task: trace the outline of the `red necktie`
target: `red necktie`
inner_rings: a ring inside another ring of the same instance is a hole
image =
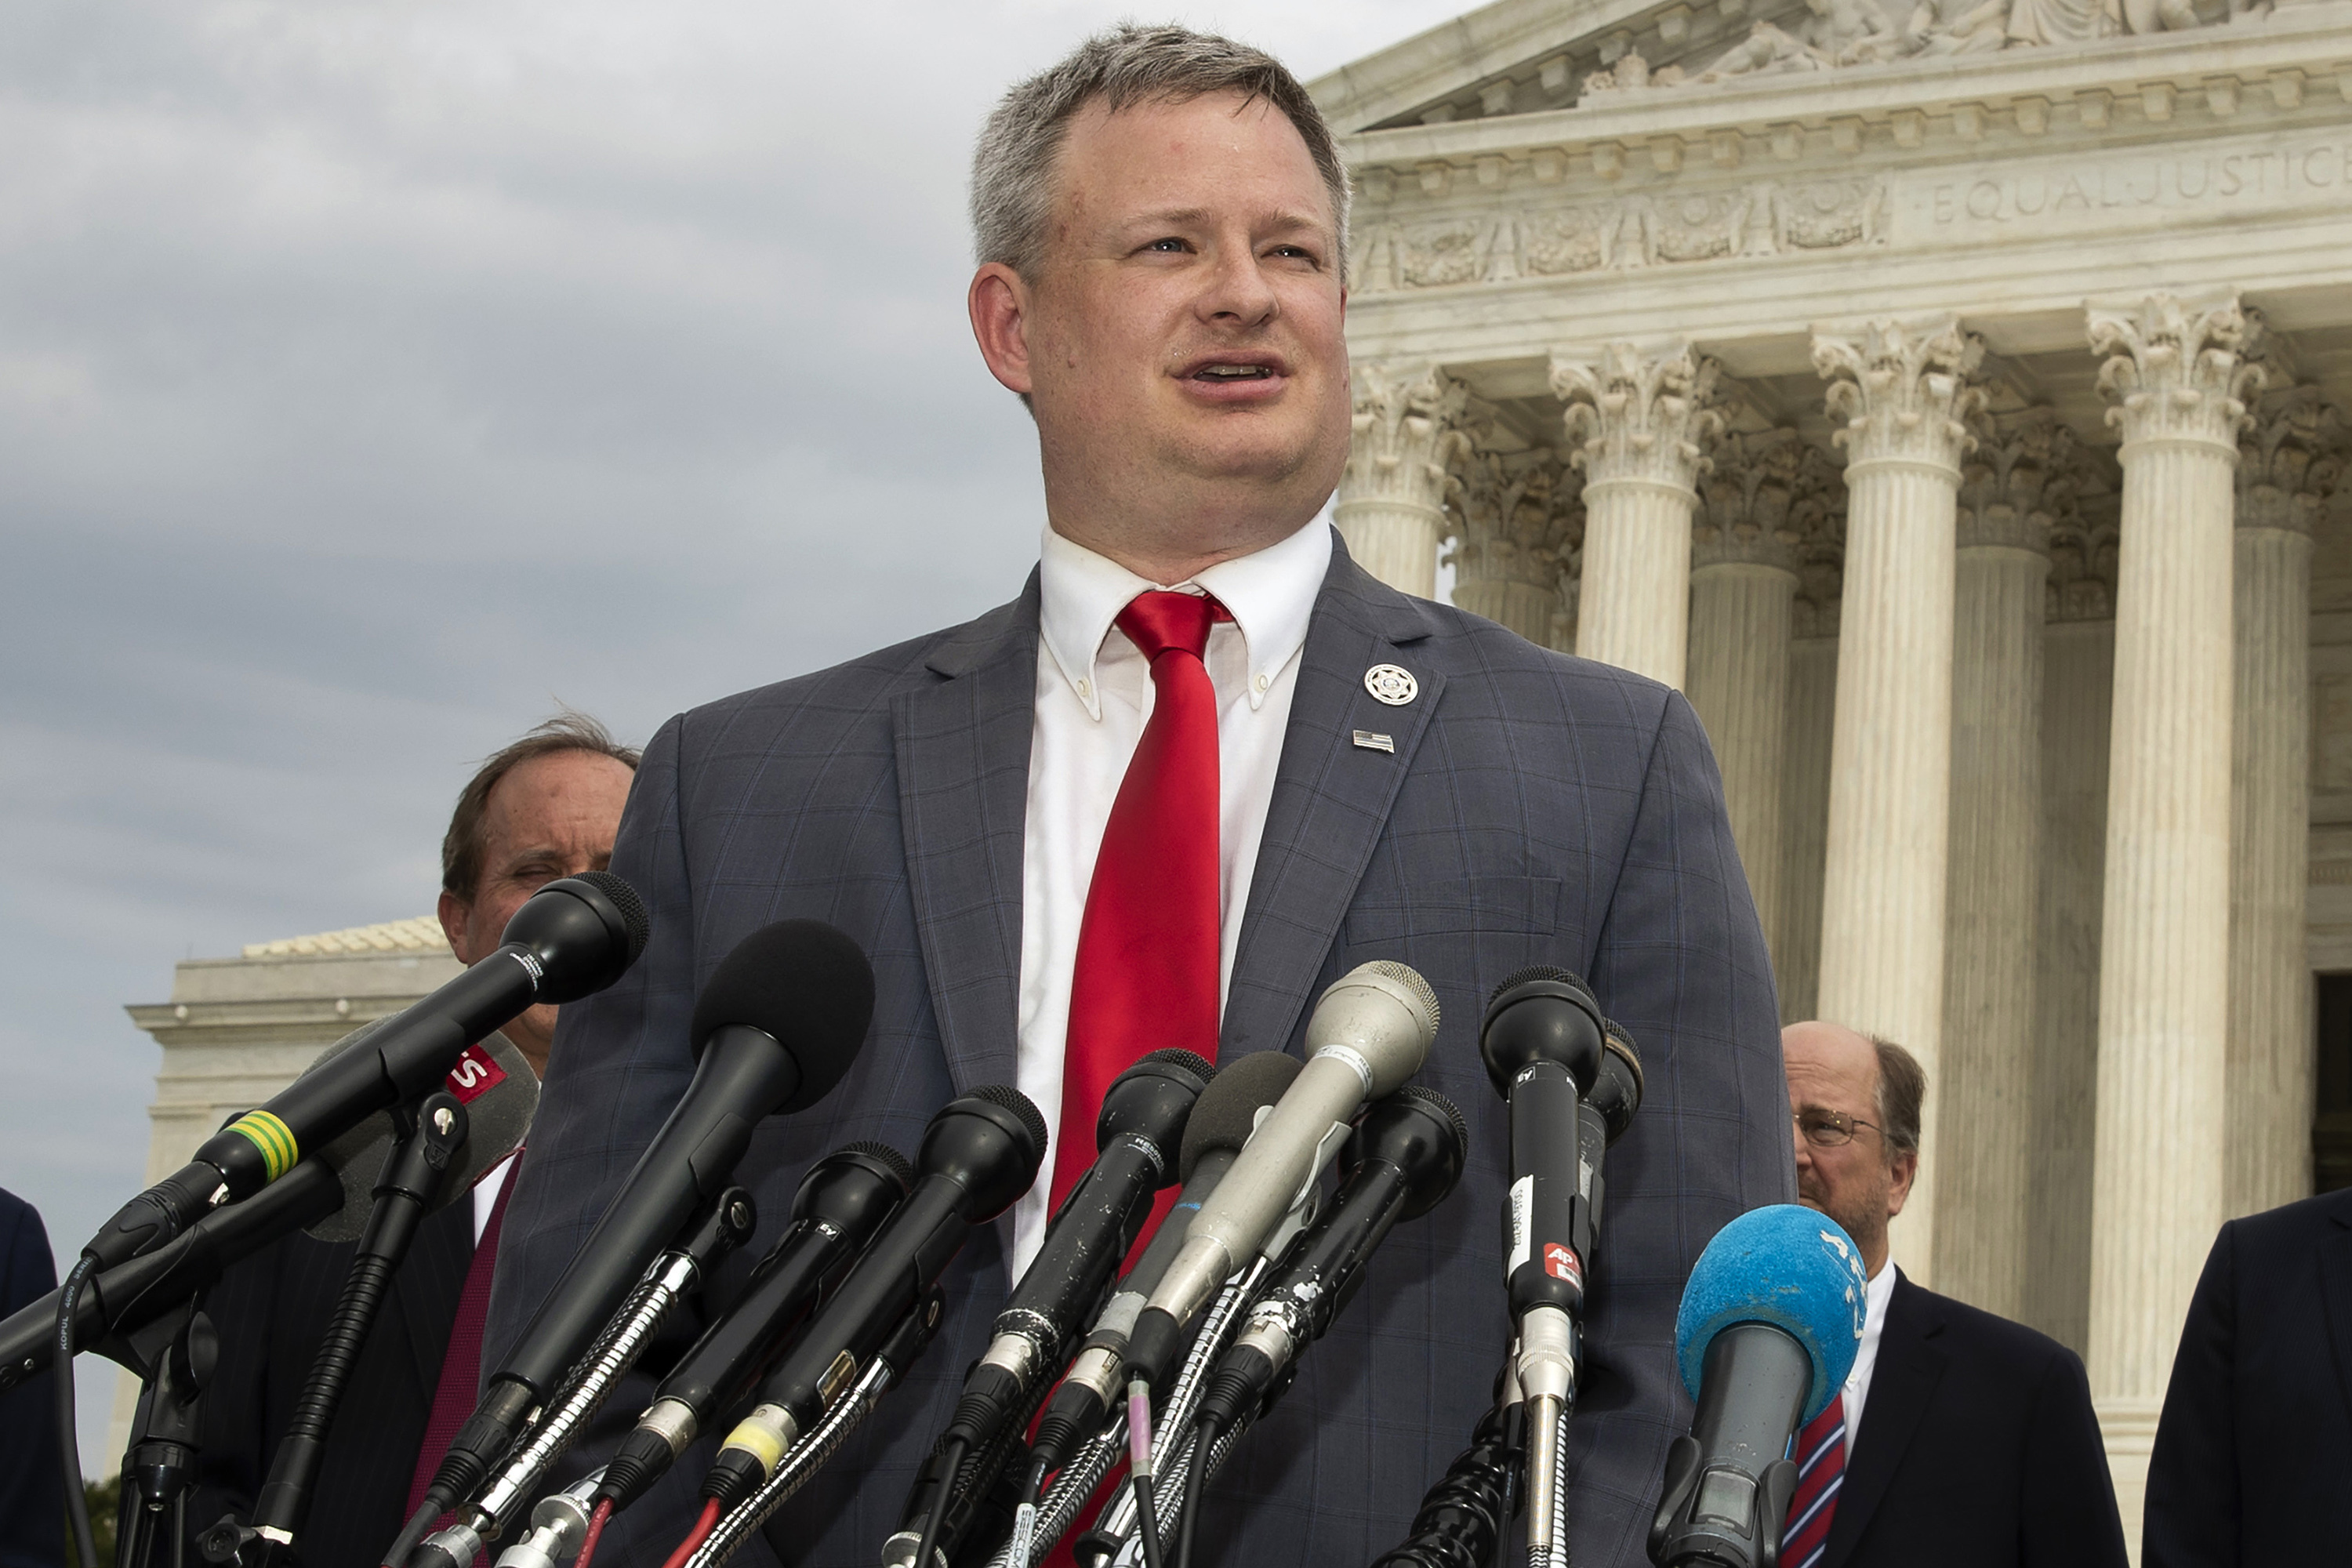
[[[452,1442],[478,1404],[481,1345],[503,1216],[519,1176],[519,1167],[509,1170],[475,1248],[458,1301],[425,1436],[418,1452],[406,1509],[411,1517],[423,1502],[433,1476]]]
[[[1155,700],[1108,819],[1083,914],[1074,973],[1050,1205],[1055,1211],[1096,1159],[1095,1125],[1106,1090],[1118,1075],[1152,1049],[1181,1047],[1214,1060],[1220,1024],[1220,785],[1217,706],[1203,658],[1212,623],[1232,618],[1213,598],[1156,590],[1139,595],[1115,623],[1150,661]]]
[[[1780,1561],[1784,1568],[1817,1568],[1825,1550],[1845,1465],[1845,1420],[1843,1393],[1833,1397],[1800,1435],[1794,1456],[1800,1467],[1800,1478],[1788,1511]]]

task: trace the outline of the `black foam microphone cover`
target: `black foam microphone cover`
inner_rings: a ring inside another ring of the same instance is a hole
[[[775,922],[742,939],[720,963],[698,996],[690,1028],[690,1043],[698,1058],[714,1033],[733,1025],[756,1028],[782,1045],[799,1068],[800,1083],[774,1112],[792,1113],[814,1104],[832,1089],[856,1058],[871,1023],[875,995],[873,972],[863,952],[849,936],[824,921],[796,919]]]
[[[1220,1068],[1213,1085],[1202,1094],[1187,1122],[1180,1160],[1180,1175],[1188,1182],[1201,1157],[1213,1150],[1238,1151],[1255,1131],[1260,1110],[1277,1102],[1304,1068],[1301,1060],[1278,1050],[1250,1053]]]

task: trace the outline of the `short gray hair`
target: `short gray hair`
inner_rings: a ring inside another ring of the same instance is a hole
[[[975,148],[970,199],[977,262],[1007,264],[1024,279],[1034,282],[1051,218],[1054,170],[1072,117],[1098,96],[1113,113],[1138,102],[1183,101],[1225,91],[1265,101],[1286,115],[1300,134],[1325,184],[1333,208],[1339,275],[1345,277],[1349,187],[1335,139],[1304,87],[1279,61],[1257,48],[1181,26],[1123,25],[1090,38],[1061,62],[1010,89],[989,117]]]
[[[1884,1139],[1889,1150],[1916,1152],[1920,1143],[1924,1100],[1927,1087],[1927,1077],[1918,1059],[1900,1045],[1872,1035],[1879,1068],[1876,1099]]]

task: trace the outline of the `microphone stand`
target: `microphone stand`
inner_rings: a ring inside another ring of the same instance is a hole
[[[193,1297],[104,1351],[142,1378],[143,1386],[131,1440],[125,1452],[117,1568],[150,1568],[158,1542],[167,1531],[173,1568],[178,1568],[184,1534],[186,1498],[195,1482],[204,1393],[215,1369],[218,1338]],[[71,1376],[70,1366],[58,1369],[58,1375]]]
[[[227,1515],[206,1532],[199,1546],[208,1563],[252,1568],[291,1568],[340,1400],[392,1282],[439,1186],[468,1140],[470,1120],[463,1104],[443,1090],[424,1097],[415,1113],[394,1110],[396,1142],[375,1185],[369,1218],[287,1432],[277,1447],[268,1479],[258,1494],[249,1527]]]

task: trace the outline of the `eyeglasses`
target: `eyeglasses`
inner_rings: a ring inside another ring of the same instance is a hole
[[[1809,1143],[1817,1148],[1843,1147],[1852,1142],[1858,1129],[1867,1129],[1884,1137],[1883,1130],[1874,1124],[1843,1113],[1819,1109],[1809,1109],[1792,1112],[1793,1123]]]

